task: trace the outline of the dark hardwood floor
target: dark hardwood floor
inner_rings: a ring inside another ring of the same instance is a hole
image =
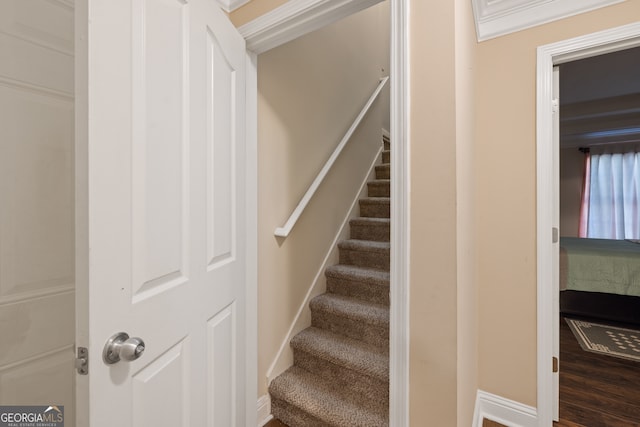
[[[580,346],[564,319],[561,319],[560,332],[560,421],[553,427],[640,427],[640,363],[584,351]],[[500,424],[484,419],[483,427],[504,427]]]
[[[632,361],[584,351],[576,340],[564,319],[561,319],[560,336],[560,418],[574,423],[573,425],[589,427],[621,427],[640,426],[640,362]],[[563,426],[568,424],[558,424]]]
[[[560,421],[553,427],[640,427],[640,363],[584,351],[580,346],[564,319],[561,319],[560,332]],[[483,427],[505,427],[500,424],[489,420],[483,420]],[[272,420],[265,427],[288,427],[277,420]]]

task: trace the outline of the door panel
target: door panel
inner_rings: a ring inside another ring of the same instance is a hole
[[[79,304],[88,303],[88,330],[78,332],[78,341],[90,345],[90,383],[80,380],[78,386],[89,391],[89,403],[84,409],[92,427],[113,426],[110,414],[118,412],[118,426],[244,426],[245,404],[245,263],[244,70],[245,43],[213,0],[88,0],[87,86],[83,94],[88,106],[86,158],[78,160],[87,166],[86,229],[82,235],[90,254],[78,271],[86,274],[87,291],[80,293]],[[140,359],[108,365],[102,362],[103,343],[119,330],[144,339],[146,347]]]
[[[188,340],[183,340],[170,349],[133,376],[133,426],[189,426],[189,392],[190,388],[188,372],[189,355],[188,350]],[[157,405],[162,401],[171,402],[170,410],[164,410]]]
[[[237,103],[236,91],[231,89],[235,86],[236,70],[228,59],[211,29],[207,27],[207,67],[206,71],[207,83],[207,143],[208,147],[207,164],[208,189],[207,194],[207,246],[209,265],[211,269],[216,264],[233,258],[235,219],[234,204],[236,192],[234,179],[235,149],[236,143],[235,138],[236,118],[234,107]]]
[[[227,426],[232,427],[238,425],[235,423],[237,410],[236,403],[233,398],[237,386],[235,373],[237,368],[236,361],[236,332],[235,303],[223,310],[210,320],[207,325],[208,333],[208,395],[213,404],[208,415],[208,426]]]
[[[187,7],[184,2],[175,0],[135,0],[133,14],[133,63],[132,76],[134,84],[132,93],[133,113],[133,192],[134,264],[133,299],[137,301],[156,294],[186,281],[188,257],[188,147],[189,143],[184,121],[187,116],[187,77],[185,73],[188,69],[186,49],[189,35],[187,29]]]

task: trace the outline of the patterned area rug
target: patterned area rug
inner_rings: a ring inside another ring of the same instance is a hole
[[[588,321],[565,318],[569,326],[582,348],[586,351],[593,352],[640,362],[640,330],[629,329],[620,327],[601,324]]]

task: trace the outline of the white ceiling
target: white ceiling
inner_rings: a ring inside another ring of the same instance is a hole
[[[570,62],[560,65],[560,103],[565,104],[607,98],[636,93],[640,93],[640,48],[633,48],[607,54]]]
[[[570,62],[560,65],[560,142],[562,147],[583,147],[616,143],[637,143],[640,139],[640,47],[629,49]]]

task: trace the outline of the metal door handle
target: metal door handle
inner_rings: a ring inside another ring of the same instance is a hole
[[[123,332],[120,332],[110,337],[103,350],[103,359],[106,364],[114,364],[120,361],[120,360],[131,361],[138,359],[143,353],[145,349],[145,342],[140,338],[135,337],[130,338],[128,334]]]

